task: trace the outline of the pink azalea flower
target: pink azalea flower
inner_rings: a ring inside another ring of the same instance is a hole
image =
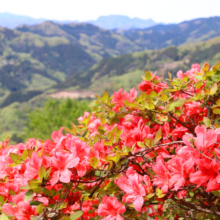
[[[196,146],[198,150],[203,151],[207,149],[216,142],[217,142],[217,136],[216,132],[212,129],[210,129],[209,128],[208,133],[205,125],[200,126],[202,127],[198,126],[195,129],[195,133],[198,135],[196,136],[198,137],[194,138],[195,142],[195,146]]]
[[[2,211],[4,211],[7,215],[14,216],[15,216],[17,220],[30,220],[30,217],[36,215],[36,207],[31,207],[29,203],[29,201],[24,201],[24,195],[22,194],[17,194],[19,195],[15,195],[12,200],[16,205],[17,206],[12,206],[12,204],[8,203],[4,204],[3,208],[2,206]]]
[[[32,179],[36,177],[37,176],[38,176],[39,171],[43,161],[43,160],[44,159],[39,157],[37,152],[33,152],[32,157],[26,164],[26,167],[25,176],[29,178],[30,179]]]
[[[190,174],[190,182],[197,184],[197,187],[202,186],[202,185],[208,188],[206,190],[207,192],[220,190],[220,175],[219,171],[220,167],[220,165],[214,158],[211,162],[210,160],[206,158],[207,159],[197,159],[196,163],[197,163],[199,169],[197,172],[193,173]]]
[[[140,182],[142,181],[146,181],[149,189],[149,182],[147,178],[144,178],[136,173],[136,171],[134,171],[133,167],[128,168],[128,169],[126,173],[126,176],[122,176],[117,180],[117,184],[122,190],[126,192],[126,193],[123,197],[123,202],[129,203],[133,202],[134,207],[137,211],[141,211],[142,206],[144,201],[143,197],[146,196],[146,193],[144,185]]]
[[[153,181],[156,186],[161,187],[161,189],[163,193],[167,193],[168,192],[169,184],[170,174],[164,163],[163,157],[159,155],[156,160],[156,165],[153,166],[153,170],[156,174],[156,176]]]
[[[77,166],[79,162],[79,158],[77,157],[73,154],[67,154],[62,152],[58,152],[55,157],[52,158],[52,163],[55,168],[58,169],[58,170],[54,172],[52,179],[50,181],[52,185],[55,185],[58,181],[59,180],[64,183],[68,183],[70,182],[71,172],[69,169]]]
[[[125,212],[126,210],[125,206],[123,204],[119,203],[116,197],[109,197],[105,195],[102,200],[102,203],[99,205],[98,210],[98,215],[103,216],[103,217],[106,216],[103,220],[123,220],[123,218],[119,215]]]

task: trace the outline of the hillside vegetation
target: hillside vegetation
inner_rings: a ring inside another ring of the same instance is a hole
[[[65,89],[69,87],[73,89],[78,87],[92,91],[99,94],[103,93],[105,90],[112,92],[120,88],[123,88],[127,90],[136,85],[140,82],[140,76],[144,74],[144,70],[159,71],[158,73],[167,74],[168,70],[175,74],[179,70],[187,70],[193,62],[203,64],[206,60],[213,64],[220,60],[220,37],[217,37],[204,42],[187,44],[177,47],[173,46],[158,50],[148,50],[120,56],[113,58],[106,58],[95,64],[88,70],[76,76],[71,76],[65,81],[55,86],[55,88],[61,89]]]
[[[161,60],[161,57],[157,57],[157,52],[141,52],[142,55],[131,55],[134,52],[152,49],[153,50],[173,45],[176,46],[196,41],[203,41],[216,36],[220,35],[220,17],[214,17],[194,20],[172,25],[158,25],[144,29],[117,30],[113,31],[103,29],[91,24],[82,23],[60,24],[52,22],[44,22],[40,24],[30,26],[26,25],[20,26],[16,29],[0,28],[0,80],[1,84],[0,91],[0,106],[4,106],[15,101],[10,98],[9,93],[19,91],[17,97],[17,101],[26,101],[33,97],[33,94],[36,94],[64,81],[66,78],[71,77],[76,79],[81,78],[85,75],[83,72],[88,71],[95,63],[100,62],[97,66],[104,65],[108,62],[111,67],[107,68],[106,71],[113,67],[117,69],[117,61],[122,62],[120,66],[127,65],[128,61],[133,67],[127,69],[137,69],[136,56],[138,57],[141,66],[149,68],[153,68],[151,63],[157,60]],[[165,56],[169,53],[175,53],[167,56],[173,61],[180,60],[182,55],[175,56],[176,51],[172,49],[172,52],[163,52],[166,54],[158,56]],[[121,75],[128,70],[119,70]],[[122,57],[116,58],[124,54],[129,54]],[[98,74],[95,79],[103,76]],[[158,64],[152,64],[156,66],[154,69],[158,68]],[[146,62],[151,62],[147,67]],[[23,90],[25,90],[25,98],[24,96]],[[33,92],[29,90],[38,90]],[[117,73],[112,74],[117,76]],[[113,59],[107,59],[113,57]]]
[[[13,30],[5,28],[0,28],[0,126],[1,139],[11,134],[13,140],[19,140],[19,136],[22,136],[26,127],[27,117],[27,113],[35,108],[43,107],[50,93],[66,90],[70,92],[73,90],[90,92],[93,94],[102,94],[106,90],[111,93],[121,88],[128,90],[134,86],[138,85],[145,70],[158,71],[158,74],[166,74],[168,70],[174,73],[180,69],[184,70],[188,69],[191,63],[202,63],[206,61],[213,64],[220,60],[220,37],[213,37],[220,34],[220,17],[199,19],[175,25],[160,25],[145,29],[121,31],[115,31],[105,30],[90,24],[58,24],[51,22],[45,22],[41,24],[32,26],[21,26]],[[155,34],[148,34],[151,32]]]
[[[1,96],[3,96],[9,92],[24,90],[40,90],[45,89],[62,81],[68,76],[80,71],[85,71],[95,63],[95,60],[78,45],[72,43],[64,37],[45,37],[30,33],[25,33],[0,27],[0,80],[1,84],[0,91]]]

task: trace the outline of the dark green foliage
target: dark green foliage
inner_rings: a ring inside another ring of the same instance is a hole
[[[32,137],[41,139],[45,139],[50,138],[52,132],[60,129],[60,127],[66,127],[70,128],[71,127],[71,123],[72,121],[75,125],[77,122],[77,118],[83,115],[84,111],[89,111],[88,102],[84,100],[85,101],[80,101],[72,99],[68,99],[64,100],[49,100],[45,103],[44,107],[40,109],[36,109],[28,114],[29,121],[27,124],[26,134],[25,137],[28,138]]]
[[[12,92],[5,98],[3,102],[0,106],[2,108],[7,106],[14,102],[20,102],[20,103],[29,101],[31,99],[36,96],[41,94],[43,92],[41,91],[35,90],[31,91],[27,91],[23,90],[24,91],[20,91]]]

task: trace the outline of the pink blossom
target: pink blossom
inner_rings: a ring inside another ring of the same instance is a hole
[[[70,182],[70,178],[72,173],[69,169],[77,166],[79,162],[79,158],[77,157],[73,154],[67,154],[62,152],[58,152],[54,155],[56,156],[52,158],[52,163],[55,168],[58,169],[58,170],[54,172],[52,179],[50,181],[52,185],[55,185],[58,181],[59,180],[64,183],[68,183]]]
[[[116,197],[109,197],[105,195],[102,200],[102,202],[99,206],[98,209],[98,213],[99,215],[105,217],[103,216],[107,216],[103,219],[106,220],[123,220],[123,218],[119,215],[125,212],[126,210],[125,206],[123,204],[119,203]]]
[[[146,193],[144,185],[140,182],[145,180],[148,188],[150,187],[148,178],[144,178],[136,173],[136,171],[134,171],[133,167],[129,167],[126,173],[126,176],[122,176],[117,180],[117,184],[122,190],[126,192],[126,193],[123,197],[123,202],[130,203],[132,202],[134,206],[134,208],[138,211],[140,211],[142,207],[144,201],[143,197],[146,196]]]
[[[217,142],[217,136],[216,132],[212,129],[210,129],[209,128],[208,133],[205,125],[200,126],[202,127],[198,126],[195,128],[195,132],[197,136],[198,137],[194,138],[195,142],[195,146],[196,146],[198,150],[202,151],[206,150],[216,142]]]

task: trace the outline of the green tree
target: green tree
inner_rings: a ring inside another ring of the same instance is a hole
[[[61,128],[59,127],[70,127],[72,122],[77,125],[77,119],[82,115],[84,111],[89,111],[88,103],[85,99],[81,101],[72,99],[58,100],[53,100],[49,99],[45,104],[44,108],[34,110],[28,114],[28,119],[27,128],[25,132],[25,138],[29,138],[32,137],[42,139],[46,139],[50,138],[52,132]]]

